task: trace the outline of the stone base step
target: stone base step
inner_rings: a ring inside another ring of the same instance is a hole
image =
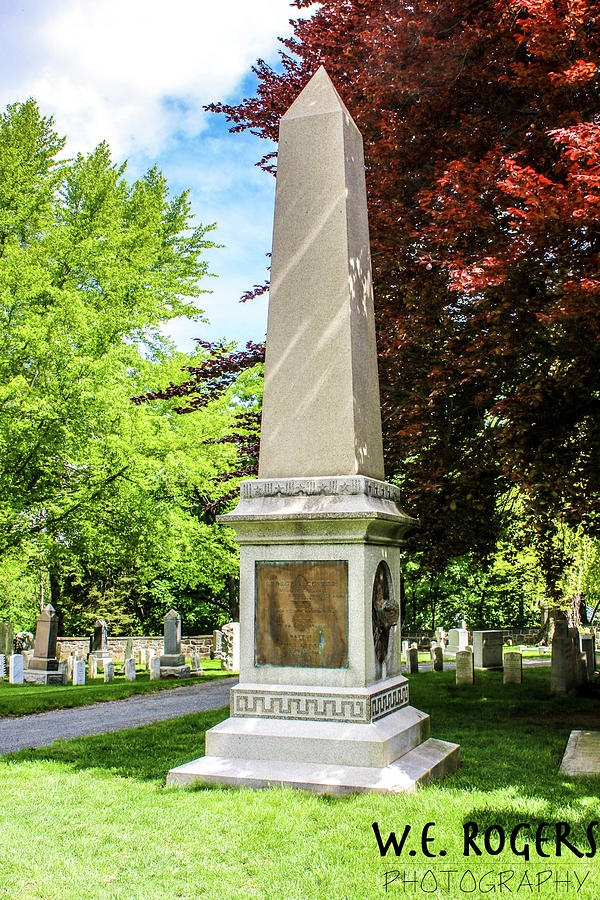
[[[278,760],[245,759],[206,756],[172,769],[167,775],[167,786],[182,786],[197,783],[216,784],[257,789],[272,787],[288,787],[323,794],[344,794],[360,792],[396,793],[414,790],[417,786],[443,777],[455,771],[460,763],[459,745],[431,738],[389,765],[382,768],[362,766],[328,765]]]
[[[63,673],[56,671],[45,671],[26,669],[24,672],[24,681],[28,683],[33,683],[47,685],[60,685],[67,684]]]
[[[298,763],[384,768],[421,744],[430,737],[430,719],[428,715],[410,706],[405,707],[372,723],[334,722],[233,716],[209,730],[206,735],[206,755],[213,757],[265,760],[287,760]]]

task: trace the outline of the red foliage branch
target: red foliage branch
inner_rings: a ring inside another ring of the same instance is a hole
[[[407,500],[426,526],[422,531],[441,558],[470,548],[484,556],[494,539],[496,498],[511,483],[521,487],[544,535],[557,515],[597,530],[600,501],[600,231],[598,215],[600,203],[600,4],[595,0],[452,0],[414,4],[389,0],[323,0],[312,17],[295,23],[293,36],[283,41],[282,72],[276,72],[260,59],[254,69],[259,81],[256,96],[237,105],[213,104],[208,108],[226,115],[235,131],[246,130],[275,141],[279,119],[320,63],[325,66],[364,136],[388,472],[400,472]],[[273,153],[258,163],[267,171],[275,171]],[[295,0],[298,9],[309,6],[308,0]]]

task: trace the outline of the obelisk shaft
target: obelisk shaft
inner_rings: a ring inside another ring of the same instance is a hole
[[[280,130],[259,472],[259,478],[308,477],[359,474],[384,479],[380,410],[362,138],[324,69],[320,68],[281,120]]]

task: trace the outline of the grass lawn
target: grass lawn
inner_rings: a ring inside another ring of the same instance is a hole
[[[86,677],[86,684],[82,686],[74,686],[70,683],[64,686],[39,685],[28,683],[20,685],[9,684],[7,679],[0,681],[0,717],[9,716],[20,716],[55,709],[82,706],[94,703],[125,698],[136,694],[140,694],[198,683],[223,677],[230,677],[230,673],[220,669],[220,660],[202,660],[202,665],[206,675],[186,679],[177,679],[173,678],[150,681],[149,674],[145,668],[137,667],[135,682],[126,681],[123,675],[116,675],[114,682],[105,683],[102,674],[93,680]]]
[[[600,898],[600,856],[579,858],[564,849],[557,859],[553,840],[539,844],[549,857],[538,857],[533,834],[529,833],[530,860],[512,854],[508,846],[499,855],[487,855],[481,838],[482,856],[463,856],[463,822],[477,822],[481,831],[498,824],[509,832],[520,823],[547,823],[546,836],[553,834],[557,822],[570,824],[570,838],[586,853],[585,827],[600,816],[600,778],[566,779],[557,770],[571,728],[600,729],[599,697],[548,699],[549,668],[527,669],[524,686],[503,686],[501,672],[478,673],[474,688],[456,688],[452,671],[411,676],[411,704],[431,713],[433,736],[459,742],[464,765],[455,776],[410,795],[321,797],[288,790],[165,789],[166,770],[202,754],[204,730],[226,716],[228,710],[194,715],[118,733],[81,738],[0,758],[0,897],[38,898],[209,898],[233,900],[358,900],[388,896],[416,898],[509,897]],[[376,822],[385,838],[392,829],[399,838],[407,825],[411,826],[402,855],[380,858],[371,823]],[[431,821],[432,852],[448,851],[428,860],[421,849],[421,831]],[[600,827],[594,831],[600,845]]]

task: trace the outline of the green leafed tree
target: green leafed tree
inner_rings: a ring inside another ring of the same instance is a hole
[[[172,197],[165,179],[155,167],[132,183],[125,178],[125,165],[115,165],[106,144],[68,161],[63,155],[65,143],[31,100],[10,106],[0,118],[0,577],[14,586],[7,594],[21,624],[32,624],[45,581],[46,597],[58,605],[65,623],[78,628],[102,613],[124,628],[158,625],[166,606],[187,602],[189,616],[200,622],[199,603],[225,596],[225,577],[235,571],[235,550],[203,514],[203,499],[225,489],[217,483],[219,473],[232,466],[233,445],[217,442],[229,432],[240,401],[235,385],[192,420],[173,414],[174,403],[132,405],[131,395],[159,390],[178,376],[181,368],[199,363],[204,350],[190,356],[178,353],[160,335],[160,326],[177,316],[199,317],[194,301],[204,290],[209,226],[194,227],[188,193]]]

